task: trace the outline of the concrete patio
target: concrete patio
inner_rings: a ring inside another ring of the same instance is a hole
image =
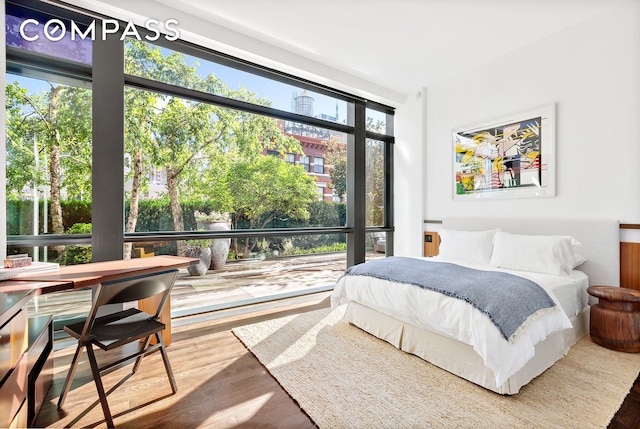
[[[222,269],[209,271],[204,276],[194,277],[189,276],[186,270],[182,271],[174,287],[171,298],[172,317],[179,317],[189,313],[209,311],[229,307],[231,303],[243,305],[259,301],[269,297],[281,297],[331,289],[346,267],[346,253],[328,253],[327,254],[233,261],[227,263]]]

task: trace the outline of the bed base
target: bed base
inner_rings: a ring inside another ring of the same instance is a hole
[[[481,357],[468,345],[455,340],[401,321],[358,303],[350,302],[345,312],[344,320],[408,353],[413,354],[435,365],[460,377],[500,394],[510,395],[518,393],[521,388],[568,353],[569,348],[589,331],[589,305],[578,315],[570,318],[573,328],[554,333],[535,346],[535,355],[522,369],[512,376],[500,386],[496,386],[493,372],[485,367]]]

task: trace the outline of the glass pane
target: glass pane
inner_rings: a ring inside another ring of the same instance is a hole
[[[125,46],[125,72],[129,74],[229,98],[253,103],[307,116],[338,123],[346,123],[348,102],[322,94],[316,93],[294,86],[200,58],[195,57],[145,42],[129,39]]]
[[[189,256],[201,259],[200,265],[181,269],[172,294],[171,302],[172,316],[176,317],[196,313],[222,305],[240,305],[244,300],[267,299],[273,295],[311,291],[315,288],[330,290],[346,268],[346,239],[344,234],[309,235],[203,240],[188,240]],[[174,256],[179,243],[175,241],[151,241],[144,243],[129,243],[134,249],[135,257],[141,257],[166,254]]]
[[[323,128],[290,121],[281,121],[283,131],[300,142],[304,154],[297,157],[287,157],[287,161],[301,164],[313,179],[318,189],[318,198],[328,201],[344,203],[346,194],[346,150],[347,134],[330,130]]]
[[[7,138],[6,155],[7,235],[77,234],[91,234],[91,90],[56,83],[53,76],[51,80],[42,80],[7,74],[7,102],[6,106]],[[64,257],[64,246],[52,246],[40,256],[35,255],[39,260],[54,261]],[[60,261],[65,264],[77,262],[72,258]]]
[[[386,133],[386,113],[367,108],[365,113],[366,117],[366,130],[374,132],[384,134]]]
[[[7,252],[9,255],[24,254],[32,258],[33,262],[51,262],[63,265],[71,265],[82,264],[91,262],[92,254],[91,245],[67,245],[45,246],[36,246],[30,247],[13,245],[9,247]]]
[[[245,258],[235,259],[239,252],[246,251],[244,239],[232,240],[228,260],[224,266],[213,269],[213,261],[202,276],[193,275],[183,268],[172,293],[171,308],[173,317],[186,314],[199,312],[208,307],[237,304],[247,300],[267,299],[271,296],[281,294],[311,292],[316,288],[330,290],[346,268],[346,242],[343,234],[278,237],[265,237],[250,241],[250,248]]]
[[[384,149],[385,143],[377,140],[367,139],[366,142],[366,226],[384,226],[384,182],[385,178],[384,165]]]
[[[367,233],[366,250],[366,259],[368,260],[386,256],[385,255],[386,251],[386,242],[387,232],[373,232],[368,234]]]
[[[126,111],[125,146],[125,212],[126,232],[171,231],[195,231],[203,228],[199,221],[221,219],[228,220],[233,229],[291,228],[314,226],[337,226],[345,224],[344,203],[331,201],[331,174],[317,173],[311,168],[313,160],[328,157],[323,152],[328,142],[282,133],[282,122],[274,119],[127,87],[125,94]],[[184,244],[179,243],[178,254],[185,252]]]
[[[59,330],[65,324],[80,320],[88,314],[92,300],[92,292],[91,289],[73,290],[36,296],[28,302],[28,313],[30,317],[37,316],[54,316],[54,329]],[[29,248],[9,247],[9,253],[25,253],[32,257],[33,261],[55,262],[61,265],[73,265],[91,262],[91,245],[68,245],[70,246],[33,247]]]
[[[55,321],[63,321],[64,324],[71,323],[76,316],[79,319],[86,316],[90,310],[92,299],[91,295],[92,293],[91,289],[84,289],[80,290],[73,290],[36,296],[29,302],[28,313],[30,317],[35,316],[53,316]]]
[[[12,47],[85,64],[92,64],[92,44],[91,35],[87,31],[87,26],[62,18],[49,16],[29,9],[10,4],[5,4],[6,10],[5,20],[6,36],[6,45]]]

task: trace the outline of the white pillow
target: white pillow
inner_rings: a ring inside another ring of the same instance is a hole
[[[494,246],[490,263],[493,266],[506,269],[535,272],[564,276],[570,275],[572,270],[585,261],[583,257],[575,251],[582,245],[570,236],[552,236],[512,234],[500,231],[494,237]]]
[[[582,244],[578,241],[572,237],[570,237],[574,259],[570,269],[572,270],[576,268],[585,262],[586,262],[586,258],[582,254]]]
[[[449,259],[453,259],[470,263],[485,264],[490,264],[493,245],[492,242],[497,230],[478,231],[442,230],[438,232],[441,240],[439,248],[439,256]]]

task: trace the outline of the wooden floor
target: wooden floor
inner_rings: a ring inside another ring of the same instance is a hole
[[[231,332],[232,327],[300,312],[329,307],[328,293],[321,293],[305,303],[260,311],[251,314],[237,315],[177,327],[173,329],[172,343],[169,347],[169,355],[179,392],[173,396],[158,352],[146,358],[138,372],[108,397],[115,425],[120,428],[298,428],[315,428],[314,424],[255,358]],[[35,422],[35,427],[106,427],[101,407],[95,403],[97,395],[88,364],[84,356],[62,410],[57,410],[57,401],[74,348],[68,348],[54,353],[54,383]],[[105,389],[110,388],[126,374],[130,366],[104,376]]]
[[[315,428],[314,424],[253,356],[230,331],[233,327],[329,306],[328,293],[322,293],[303,301],[276,308],[261,308],[254,312],[242,314],[228,314],[224,317],[182,325],[173,329],[173,342],[168,350],[179,390],[176,395],[172,395],[160,357],[157,353],[146,358],[141,370],[108,397],[116,427],[125,428]],[[86,360],[80,364],[72,389],[62,410],[57,410],[57,400],[74,348],[55,351],[55,368],[54,383],[35,422],[35,427],[105,427],[102,411],[96,402],[97,396]],[[609,426],[612,429],[640,429],[640,378]],[[107,389],[126,374],[127,367],[103,377]]]
[[[616,414],[609,425],[607,429],[640,429],[640,373],[631,391],[625,399],[620,409]]]

